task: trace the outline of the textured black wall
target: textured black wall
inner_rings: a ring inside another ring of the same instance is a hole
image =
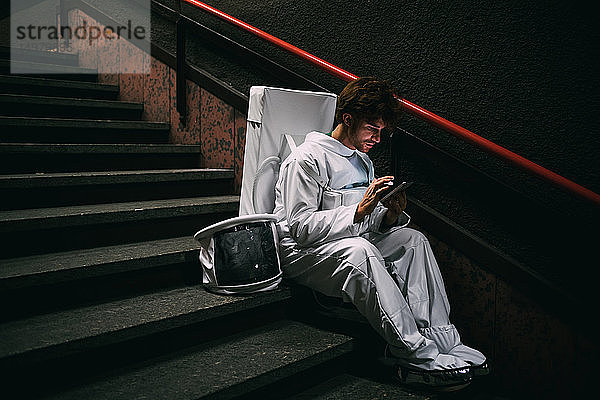
[[[522,155],[595,190],[600,192],[599,165],[596,154],[600,147],[596,134],[599,127],[600,93],[599,89],[600,31],[585,3],[561,1],[519,1],[485,2],[470,0],[457,1],[308,1],[300,2],[280,0],[258,1],[214,0],[206,2],[358,75],[375,75],[393,80],[406,98]],[[456,143],[437,131],[430,134],[435,142],[452,150]],[[335,91],[342,84],[316,78]],[[233,34],[243,42],[252,43],[245,34]],[[209,18],[203,17],[208,24],[218,25]],[[471,152],[470,147],[465,147],[463,152]],[[476,161],[487,156],[474,156]]]

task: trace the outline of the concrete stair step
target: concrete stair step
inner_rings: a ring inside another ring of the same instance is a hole
[[[197,197],[203,195],[222,195],[232,192],[234,174],[232,169],[169,169],[166,170],[116,171],[104,171],[61,173],[39,173],[0,175],[0,195],[3,199],[0,209],[4,210],[116,202],[187,197]]]
[[[347,370],[326,380],[321,381],[305,390],[301,391],[290,396],[279,397],[286,400],[320,400],[369,399],[427,400],[440,399],[483,400],[505,400],[516,399],[512,396],[507,397],[498,384],[494,382],[491,376],[474,378],[469,386],[458,391],[452,392],[437,392],[421,387],[403,385],[395,378],[396,370],[392,363],[382,361],[367,355],[362,357],[355,354]],[[355,347],[361,347],[360,342]]]
[[[77,226],[90,225],[128,221],[139,221],[147,219],[167,218],[173,215],[187,216],[199,213],[211,213],[225,211],[231,211],[235,209],[240,196],[228,195],[230,196],[218,196],[134,202],[117,203],[83,206],[71,206],[51,208],[33,209],[0,212],[0,232],[10,232],[38,230],[42,225],[45,229],[54,228],[69,228]]]
[[[5,116],[51,117],[56,118],[108,119],[115,120],[140,120],[143,110],[143,104],[128,102],[108,100],[99,100],[72,98],[7,94],[0,94],[0,113]]]
[[[47,63],[57,65],[61,65],[77,67],[79,64],[79,58],[77,54],[61,53],[53,51],[44,51],[13,47],[0,46],[0,59],[31,62],[38,63]]]
[[[204,169],[178,169],[156,170],[112,171],[99,171],[68,173],[45,173],[0,175],[0,189],[27,189],[57,187],[67,187],[89,185],[122,184],[160,182],[228,179],[233,179],[233,169]]]
[[[170,124],[161,122],[97,120],[87,119],[72,119],[17,117],[10,117],[0,116],[0,141],[5,142],[38,143],[163,143],[168,140]]]
[[[12,304],[0,314],[0,321],[6,321],[75,307],[87,304],[100,302],[110,298],[120,298],[153,291],[193,284],[201,284],[202,274],[198,258],[199,243],[190,236],[152,241],[22,257],[0,261],[0,304]],[[45,302],[38,302],[38,298],[44,298]]]
[[[20,61],[0,60],[0,74],[6,75],[29,76],[40,78],[77,81],[92,82],[97,82],[97,69],[84,68],[73,66],[25,61]]]
[[[390,375],[380,377],[380,380],[376,380],[344,373],[336,376],[306,390],[290,397],[286,397],[287,400],[310,400],[361,399],[384,399],[407,400],[422,400],[431,399],[430,395],[419,393],[407,388],[392,380]]]
[[[99,99],[116,100],[119,95],[119,87],[114,85],[86,82],[82,82],[34,77],[30,77],[11,75],[0,75],[0,89],[1,93],[10,93],[28,95],[80,98]]]
[[[52,399],[121,399],[142,398],[165,399],[211,399],[264,398],[264,392],[273,394],[281,389],[286,390],[291,381],[302,381],[302,377],[317,370],[326,372],[344,367],[344,363],[352,348],[352,339],[344,335],[325,331],[294,321],[282,320],[245,332],[191,348],[167,358],[154,360],[150,363],[105,378],[96,382],[55,395]]]
[[[22,398],[30,398],[29,390],[51,393],[55,387],[80,383],[85,379],[100,373],[110,373],[119,368],[177,352],[182,349],[224,336],[256,327],[282,318],[289,294],[285,288],[252,296],[220,296],[208,293],[199,285],[149,294],[0,324],[0,370],[6,383],[5,392],[19,393]],[[26,385],[34,380],[37,385]]]
[[[146,144],[40,144],[0,143],[0,173],[4,174],[8,173],[86,171],[121,170],[191,168],[197,168],[200,164],[200,145]]]
[[[202,227],[236,215],[239,204],[239,196],[226,195],[201,197],[103,204],[79,206],[0,211],[0,238],[5,249],[0,257],[8,258],[52,252],[144,241],[173,237],[192,235]]]
[[[153,268],[173,264],[192,262],[196,263],[200,244],[191,236],[186,236],[145,242],[111,246],[65,252],[53,253],[2,260],[0,272],[0,291],[15,290],[80,280],[96,277]]]
[[[237,312],[288,299],[290,293],[284,288],[262,294],[249,296],[221,296],[207,292],[200,286],[192,286],[160,292],[64,311],[42,315],[0,324],[0,364],[2,368],[60,357],[62,353],[80,352],[95,348],[209,320]]]

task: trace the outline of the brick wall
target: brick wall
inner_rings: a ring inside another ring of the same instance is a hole
[[[186,83],[187,116],[182,122],[176,108],[176,71],[160,61],[124,40],[110,41],[103,39],[93,41],[86,48],[73,49],[80,54],[80,66],[99,69],[110,72],[99,74],[99,82],[120,85],[120,100],[144,103],[143,119],[149,121],[169,122],[171,125],[170,142],[174,144],[201,144],[201,167],[235,169],[235,188],[238,193],[241,186],[241,177],[245,142],[246,114],[247,110],[237,110],[189,79]],[[70,24],[80,27],[85,19],[87,25],[105,26],[80,10],[74,9],[69,12]],[[141,65],[148,62],[148,73],[119,73],[119,71],[128,71],[128,65]],[[102,51],[103,57],[96,57],[97,51]]]

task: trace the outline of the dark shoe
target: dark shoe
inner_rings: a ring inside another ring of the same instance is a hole
[[[486,360],[485,362],[479,365],[475,366],[471,366],[471,370],[473,374],[475,377],[488,375],[490,372],[490,368]]]
[[[456,391],[464,388],[471,383],[473,374],[470,367],[466,367],[447,370],[421,370],[403,367],[399,367],[397,375],[402,383],[411,386],[419,387],[441,392],[447,392]]]

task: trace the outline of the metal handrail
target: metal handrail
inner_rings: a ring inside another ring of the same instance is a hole
[[[600,195],[511,151],[488,140],[405,99],[398,98],[406,112],[414,116],[448,132],[455,136],[472,144],[492,154],[565,190],[600,206]],[[202,2],[195,0],[182,0],[185,2],[195,6],[231,24],[247,31],[317,66],[330,74],[348,82],[355,80],[357,76],[311,54],[297,47]]]

